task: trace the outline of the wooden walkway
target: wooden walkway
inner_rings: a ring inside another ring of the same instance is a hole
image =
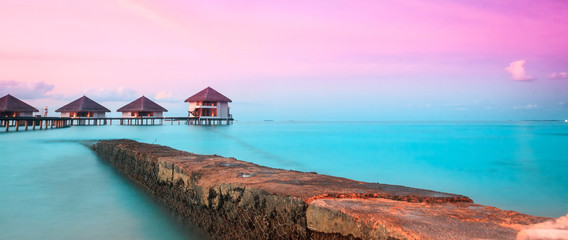
[[[0,118],[0,127],[4,129],[6,133],[12,130],[12,129],[16,131],[25,130],[39,130],[50,129],[74,126],[91,126],[112,125],[114,121],[121,125],[132,125],[136,126],[145,125],[163,125],[169,122],[171,126],[175,124],[180,125],[183,123],[189,125],[220,125],[231,124],[234,119],[232,118],[210,118],[188,117],[149,117],[127,118],[114,118],[110,117],[100,118],[80,118],[58,117],[10,117],[8,118]]]
[[[10,131],[10,127],[14,127],[15,131],[19,131],[21,129],[26,131],[29,130],[34,130],[38,129],[40,130],[45,129],[49,129],[65,127],[69,127],[70,123],[69,118],[47,117],[35,118],[37,117],[12,117],[8,118],[0,118],[0,125],[5,129],[5,133]]]

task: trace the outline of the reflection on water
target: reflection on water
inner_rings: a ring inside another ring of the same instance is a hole
[[[149,198],[146,193],[139,189],[99,159],[87,148],[76,141],[68,141],[64,139],[28,140],[14,134],[0,136],[2,138],[0,148],[2,155],[0,162],[0,239],[200,239],[192,235],[191,230],[185,228],[164,209]],[[56,133],[56,129],[48,132],[36,133],[45,135]],[[15,141],[10,141],[6,138],[19,138]]]
[[[160,239],[195,238],[143,192],[117,173],[83,145],[98,139],[128,138],[149,143],[154,143],[201,154],[217,154],[279,168],[309,171],[367,181],[411,186],[461,194],[471,197],[475,202],[536,215],[561,216],[568,212],[568,137],[568,124],[548,122],[466,123],[406,123],[402,122],[356,123],[274,122],[247,123],[238,122],[233,125],[217,127],[165,125],[161,126],[83,126],[60,129],[0,134],[0,239],[68,239],[72,238],[139,239]]]

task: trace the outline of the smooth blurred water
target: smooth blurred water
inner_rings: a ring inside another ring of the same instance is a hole
[[[212,127],[179,125],[147,126],[85,126],[38,131],[0,133],[0,239],[169,239],[196,238],[144,192],[116,172],[82,144],[81,140],[128,138],[149,143],[154,143],[201,154],[217,154],[272,167],[308,171],[366,181],[410,186],[466,195],[478,203],[535,215],[557,217],[568,213],[568,124],[560,122],[345,122],[237,122],[233,125]]]

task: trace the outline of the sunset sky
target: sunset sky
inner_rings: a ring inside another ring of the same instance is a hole
[[[182,101],[209,85],[232,99],[231,110],[237,120],[489,120],[568,119],[568,2],[560,0],[396,1],[347,0],[281,1],[261,0],[257,1],[121,0],[28,1],[0,0],[0,97],[9,93],[39,108],[49,107],[51,116],[56,116],[54,110],[84,94],[114,111],[143,94],[170,110],[165,116],[187,116],[187,105]]]

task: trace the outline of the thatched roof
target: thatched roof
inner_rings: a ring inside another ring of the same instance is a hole
[[[192,96],[186,99],[185,102],[206,102],[204,101],[211,102],[233,102],[228,98],[210,87],[208,87],[203,90]]]
[[[29,111],[35,112],[39,112],[39,110],[20,100],[8,94],[0,99],[0,112],[31,112]]]
[[[142,96],[134,101],[118,109],[117,112],[137,112],[141,111],[154,112],[167,112],[167,110],[144,96]]]
[[[82,97],[56,110],[55,112],[110,112],[110,110],[85,96]]]

